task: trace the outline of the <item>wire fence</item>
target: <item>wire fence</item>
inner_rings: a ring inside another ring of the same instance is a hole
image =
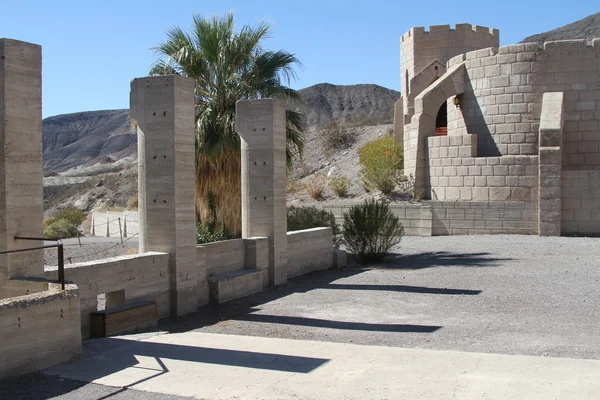
[[[103,257],[94,257],[103,254],[105,255],[111,252],[111,250],[118,248],[129,248],[124,244],[138,236],[138,233],[137,233],[119,242],[106,248],[105,248],[88,253],[72,256],[66,256],[67,263],[72,264],[74,260],[89,259],[99,259]],[[85,243],[85,245],[101,245],[108,243],[104,241],[96,241],[98,240]]]

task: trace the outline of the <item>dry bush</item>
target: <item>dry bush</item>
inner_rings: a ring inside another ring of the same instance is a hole
[[[326,149],[331,150],[335,149],[336,150],[348,148],[356,141],[356,134],[346,126],[333,121],[332,121],[320,127],[320,133],[324,140]]]
[[[138,210],[138,205],[139,207],[138,200],[138,196],[136,195],[134,196],[130,196],[127,201],[127,209],[130,210]]]
[[[300,191],[302,187],[299,181],[296,179],[289,177],[288,176],[286,187],[286,192],[289,194],[295,194]]]
[[[305,184],[305,188],[310,196],[314,199],[317,200],[322,198],[326,188],[327,179],[324,173],[318,173],[309,179]]]
[[[339,197],[343,197],[347,195],[351,182],[347,177],[343,176],[337,176],[331,178],[329,184],[330,189]]]

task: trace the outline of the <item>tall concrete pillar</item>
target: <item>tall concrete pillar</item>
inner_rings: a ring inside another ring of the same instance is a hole
[[[194,105],[194,83],[192,79],[175,76],[137,78],[131,82],[130,108],[131,119],[137,123],[138,149],[139,247],[140,253],[151,251],[159,251],[171,253],[169,268],[171,292],[171,311],[173,317],[196,311],[198,295],[197,289],[199,276],[196,263],[194,181],[195,172]]]
[[[236,103],[236,130],[241,137],[242,167],[242,234],[243,238],[258,237],[268,237],[269,257],[269,285],[278,285],[287,281],[287,257],[286,174],[286,108],[284,100],[262,99],[260,100],[241,100]]]
[[[42,131],[41,46],[10,39],[0,39],[0,250],[12,249],[42,245],[43,242],[15,240],[14,236],[41,236],[43,229],[43,182],[42,159]],[[33,251],[0,256],[0,287],[8,279],[16,277],[42,275],[44,268],[43,251]]]

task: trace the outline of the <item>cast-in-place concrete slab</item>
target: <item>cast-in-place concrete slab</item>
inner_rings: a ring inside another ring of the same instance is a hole
[[[144,340],[134,341],[115,338],[104,341],[111,349],[74,363],[50,369],[45,373],[65,378],[159,393],[208,399],[444,399],[454,398],[464,400],[499,399],[597,399],[600,392],[600,361],[526,356],[519,356],[374,346],[191,332],[176,334],[160,334]]]

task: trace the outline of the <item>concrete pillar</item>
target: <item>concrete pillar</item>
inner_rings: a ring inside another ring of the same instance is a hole
[[[0,250],[40,246],[43,242],[15,240],[14,236],[41,236],[43,229],[43,176],[42,165],[41,46],[10,39],[0,39]],[[0,287],[8,278],[43,275],[44,267],[43,251],[39,250],[0,256]]]
[[[138,147],[139,238],[139,253],[150,251],[170,252],[170,262],[169,266],[172,316],[180,316],[197,310],[197,290],[200,271],[196,266],[194,179],[195,175],[194,102],[194,83],[192,79],[175,76],[137,78],[131,82],[130,117],[137,123]]]
[[[560,236],[561,232],[562,205],[561,194],[562,151],[563,105],[563,92],[550,92],[543,94],[539,133],[539,181],[538,204],[538,232],[540,236]]]
[[[236,102],[236,130],[241,137],[242,167],[242,234],[243,238],[260,237],[268,237],[269,255],[269,285],[278,285],[287,281],[287,257],[286,172],[286,131],[285,102],[281,100],[269,99],[245,100]]]

